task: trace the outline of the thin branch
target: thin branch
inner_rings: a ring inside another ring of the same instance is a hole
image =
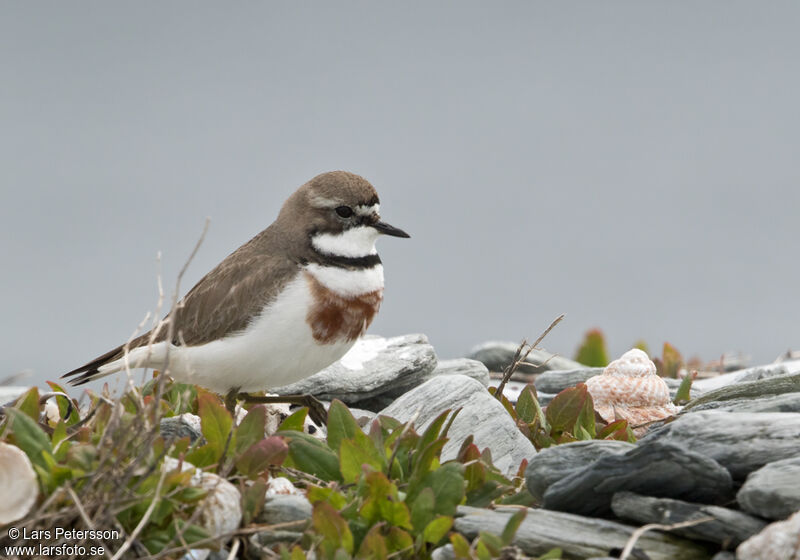
[[[168,470],[162,468],[162,472],[156,487],[154,495],[145,513],[133,531],[112,558],[111,560],[118,560],[130,547],[133,542],[138,536],[144,528],[148,522],[159,501],[164,481]]]
[[[507,383],[520,364],[525,363],[529,355],[549,333],[566,315],[562,314],[555,319],[551,323],[536,340],[532,345],[528,345],[527,340],[523,340],[515,353],[514,358],[505,371],[502,379],[494,395],[497,400],[502,402],[503,391]],[[523,353],[523,349],[528,346],[527,351]],[[551,357],[547,361],[553,358]]]
[[[707,522],[716,520],[714,517],[709,516],[701,518],[669,525],[659,524],[648,524],[638,528],[632,533],[623,550],[620,556],[620,560],[626,560],[632,552],[638,539],[647,531],[654,530],[670,531],[676,529],[694,526]]]

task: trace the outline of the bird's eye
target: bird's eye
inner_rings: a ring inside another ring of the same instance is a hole
[[[335,209],[335,210],[338,216],[342,217],[343,218],[348,218],[352,216],[353,214],[353,209],[348,206],[340,206]]]

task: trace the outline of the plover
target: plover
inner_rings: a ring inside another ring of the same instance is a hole
[[[227,257],[196,284],[178,304],[173,315],[175,319],[173,340],[166,341],[168,329],[162,327],[153,338],[148,332],[131,341],[127,360],[131,367],[163,368],[169,347],[167,374],[178,381],[196,384],[227,396],[228,405],[236,394],[267,390],[306,378],[340,359],[366,330],[377,313],[383,297],[384,273],[375,245],[380,234],[406,238],[410,235],[380,220],[378,193],[367,180],[350,172],[336,171],[319,175],[300,187],[284,204],[275,222]],[[76,386],[126,368],[123,344],[65,375]]]

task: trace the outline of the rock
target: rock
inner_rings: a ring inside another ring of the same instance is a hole
[[[755,381],[772,377],[796,373],[800,373],[800,360],[792,360],[779,363],[752,367],[729,373],[703,379],[699,379],[693,382],[693,388],[702,393],[717,389],[737,383]]]
[[[793,392],[783,394],[749,398],[734,398],[726,400],[705,402],[693,406],[684,412],[690,413],[706,410],[715,410],[729,412],[800,412],[800,392]]]
[[[13,406],[18,398],[32,388],[30,387],[22,386],[0,385],[0,405],[5,406]]]
[[[797,449],[798,456],[769,463],[749,475],[737,495],[737,500],[743,510],[768,519],[778,520],[783,519],[800,510],[800,449]]]
[[[712,459],[683,447],[667,442],[656,441],[647,443],[641,443],[627,453],[616,455],[608,455],[550,485],[544,493],[543,508],[585,515],[611,515],[611,499],[615,493],[626,490],[649,496],[683,498],[705,503],[720,503],[731,498],[732,492],[732,482],[729,473]]]
[[[653,523],[668,525],[711,517],[713,520],[686,527],[671,530],[671,533],[691,539],[712,542],[727,548],[735,546],[761,531],[767,525],[764,521],[738,511],[721,507],[687,502],[673,499],[648,497],[629,492],[619,492],[614,495],[612,501],[612,510],[617,517],[643,525]]]
[[[271,524],[275,524],[306,520],[310,520],[312,513],[312,506],[306,497],[302,495],[293,495],[277,495],[265,501],[263,508],[257,519],[258,523]]]
[[[564,370],[556,370],[546,371],[537,376],[534,382],[537,391],[555,394],[569,387],[575,386],[578,383],[582,383],[594,376],[602,374],[604,368],[591,368],[583,367],[578,369]]]
[[[621,551],[636,528],[616,522],[539,509],[528,509],[526,518],[520,526],[512,543],[529,555],[539,556],[557,547],[561,548],[566,558],[584,558],[609,556],[613,550]],[[675,560],[708,559],[708,554],[703,546],[683,539],[659,532],[647,532],[638,539],[635,551],[644,551],[651,560]],[[472,540],[481,530],[500,535],[509,518],[516,509],[502,508],[490,510],[459,506],[458,511],[462,516],[455,519],[454,529]]]
[[[626,442],[611,440],[586,440],[558,445],[543,449],[530,459],[525,475],[527,488],[537,501],[541,501],[547,488],[561,479],[585,468],[590,464],[603,457],[622,454],[634,449],[636,445]]]
[[[800,544],[797,539],[800,534],[800,510],[787,520],[773,523],[769,525],[762,531],[741,544],[736,551],[736,560],[800,560]]]
[[[690,410],[703,404],[711,402],[720,402],[737,399],[742,399],[775,395],[800,391],[800,374],[776,376],[756,381],[743,381],[708,392],[693,400],[685,406],[685,410]]]
[[[417,431],[421,433],[429,423],[445,410],[463,408],[452,424],[448,436],[449,440],[441,452],[444,461],[455,457],[464,439],[470,435],[474,435],[474,442],[480,449],[489,448],[495,465],[501,471],[508,474],[515,473],[522,459],[529,459],[537,453],[534,446],[519,430],[513,420],[500,402],[489,394],[485,387],[478,381],[461,375],[447,375],[435,377],[405,394],[380,413],[403,422],[408,421],[419,411],[415,424]]]
[[[662,441],[674,443],[685,449],[690,449],[713,459],[729,470],[734,480],[744,480],[749,473],[771,462],[795,456],[800,448],[800,413],[754,413],[720,412],[714,410],[681,415],[675,420],[651,432],[640,441],[639,445],[652,441]]]
[[[495,372],[503,372],[513,359],[519,344],[511,342],[504,342],[490,341],[474,347],[469,353],[467,357],[484,363],[489,370]],[[568,370],[585,368],[582,364],[545,351],[536,349],[528,355],[527,364],[520,365],[517,371],[525,373],[537,373],[548,370]]]
[[[434,370],[437,362],[434,350],[424,335],[417,334],[388,338],[370,336],[360,339],[343,358],[317,374],[293,384],[274,389],[275,393],[283,395],[294,394],[311,394],[322,400],[338,399],[348,404],[353,404],[392,391],[401,391],[414,386]]]
[[[713,556],[711,560],[735,560],[735,556],[734,553],[726,551],[722,551],[717,553]]]
[[[203,435],[201,429],[201,420],[199,416],[189,413],[185,413],[177,416],[162,418],[160,421],[160,432],[165,441],[172,439],[180,439],[185,437],[189,437],[191,444],[199,440],[203,440]]]
[[[485,365],[479,361],[465,358],[456,358],[458,359],[440,360],[430,376],[445,375],[464,375],[472,378],[478,381],[487,388],[490,381],[489,371]]]

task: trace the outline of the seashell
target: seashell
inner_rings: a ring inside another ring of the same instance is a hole
[[[207,495],[200,505],[200,523],[212,537],[219,537],[237,530],[242,520],[241,497],[239,490],[232,484],[225,479],[215,474],[202,472],[189,463],[183,461],[182,470],[196,469],[191,479],[191,485],[208,490]],[[168,456],[164,461],[163,469],[172,470],[178,467],[179,461]]]
[[[0,503],[0,524],[7,524],[25,517],[29,512],[36,501],[39,493],[39,488],[36,475],[28,456],[18,447],[5,443],[0,443],[0,495],[2,499]]]
[[[291,481],[284,477],[271,477],[268,482],[265,495],[267,499],[280,495],[304,495],[304,492],[295,487]]]
[[[647,431],[647,427],[642,425],[674,415],[679,409],[671,403],[669,389],[664,380],[656,374],[656,366],[649,358],[646,353],[638,349],[632,349],[625,353],[618,359],[611,362],[604,370],[602,374],[589,378],[586,382],[587,389],[592,396],[596,412],[607,422],[622,419],[627,420],[636,435],[641,436]]]

